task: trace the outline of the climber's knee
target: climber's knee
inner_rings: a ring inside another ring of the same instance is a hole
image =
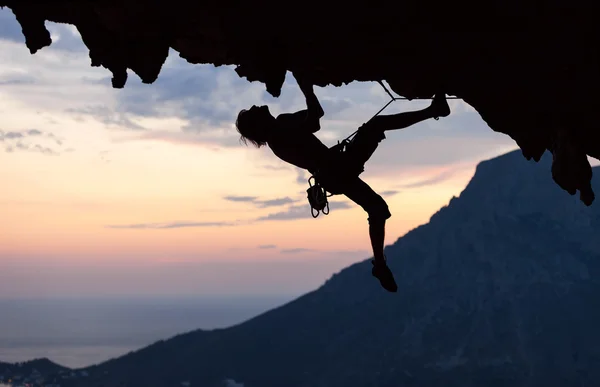
[[[355,178],[348,181],[343,192],[348,198],[360,206],[368,214],[369,222],[383,222],[391,216],[388,206],[384,199],[378,194],[367,184],[359,178]]]
[[[387,204],[381,196],[377,195],[378,199],[371,202],[367,210],[369,223],[377,223],[384,222],[391,217],[391,213]]]

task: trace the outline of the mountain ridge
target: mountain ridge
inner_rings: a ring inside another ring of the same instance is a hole
[[[284,305],[229,328],[184,333],[113,360],[86,369],[91,377],[75,385],[80,387],[96,385],[165,386],[184,380],[195,386],[220,386],[225,379],[233,379],[247,387],[370,386],[396,386],[400,385],[473,387],[480,386],[575,386],[600,382],[600,335],[595,327],[600,320],[600,243],[595,236],[600,230],[600,212],[597,206],[586,207],[555,185],[543,168],[551,168],[551,159],[546,154],[539,163],[524,162],[516,151],[478,163],[474,176],[462,192],[432,216],[429,222],[410,231],[385,249],[400,288],[397,294],[385,293],[371,276],[368,260],[355,263],[335,274],[320,287]]]

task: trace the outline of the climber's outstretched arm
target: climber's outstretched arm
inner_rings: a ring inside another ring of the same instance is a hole
[[[313,88],[313,84],[309,82],[305,78],[301,76],[295,75],[297,81],[299,86],[305,97],[309,119],[313,120],[318,122],[324,115],[324,111],[317,98],[314,92]]]
[[[301,130],[306,130],[312,133],[317,132],[320,128],[320,118],[324,117],[324,112],[314,92],[312,83],[309,82],[304,78],[295,74],[298,84],[305,97],[307,109],[302,110],[295,113],[285,113],[278,116],[277,120],[285,126],[297,128]]]

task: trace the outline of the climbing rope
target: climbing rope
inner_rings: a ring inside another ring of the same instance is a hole
[[[321,186],[316,178],[314,174],[308,178],[309,188],[307,191],[308,200],[311,207],[311,213],[314,218],[318,217],[320,212],[325,215],[329,215],[329,204],[327,198],[333,196],[333,194],[328,194],[326,190]],[[399,100],[430,100],[434,98],[414,98],[410,99],[405,97],[394,96],[387,88],[382,81],[377,81],[391,98],[386,104],[358,129],[336,145],[332,148],[344,153],[346,146],[352,142],[352,139],[360,129],[360,128],[368,123],[376,117],[388,107],[393,102]],[[460,99],[457,97],[446,97],[446,99]],[[314,186],[311,182],[311,179],[314,180]],[[438,121],[438,116],[434,118]]]
[[[367,124],[382,112],[393,102],[400,100],[431,100],[434,98],[414,98],[410,99],[406,97],[394,96],[387,88],[382,81],[376,81],[381,85],[385,92],[389,95],[391,99],[376,113],[367,121],[361,126],[361,127]],[[351,134],[345,139],[340,143],[338,140],[338,146],[344,146],[351,142],[351,138],[357,133],[359,129]],[[461,98],[455,97],[446,97],[446,99],[459,99]],[[439,118],[435,116],[435,120],[438,120]]]

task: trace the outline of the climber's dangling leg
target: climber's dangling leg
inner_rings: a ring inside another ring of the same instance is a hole
[[[407,127],[430,118],[443,117],[450,115],[450,110],[443,94],[435,96],[430,106],[419,111],[407,112],[384,116],[377,116],[367,124],[362,126],[343,154],[344,172],[346,176],[355,172],[358,176],[364,169],[364,165],[370,158],[377,148],[379,144],[385,137],[384,131],[399,129]],[[397,292],[397,286],[392,273],[387,264],[384,253],[385,229],[386,220],[392,216],[384,199],[374,191],[363,181],[359,177],[347,179],[343,184],[343,194],[360,206],[368,213],[369,233],[374,256],[372,273],[386,290],[393,292]]]
[[[387,265],[384,253],[385,231],[386,220],[392,216],[385,200],[378,194],[366,183],[357,176],[351,177],[342,175],[340,176],[328,175],[322,181],[323,186],[327,189],[337,187],[341,188],[339,192],[343,194],[361,207],[368,214],[369,235],[373,253],[373,262],[372,275],[378,279],[382,287],[390,292],[397,292],[397,286],[392,273]]]

